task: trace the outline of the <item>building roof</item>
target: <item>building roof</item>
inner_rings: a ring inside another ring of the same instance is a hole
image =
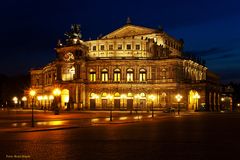
[[[159,32],[159,30],[145,27],[133,25],[131,24],[127,24],[122,27],[102,37],[101,39],[106,39],[119,38],[135,36],[140,35],[150,34]]]

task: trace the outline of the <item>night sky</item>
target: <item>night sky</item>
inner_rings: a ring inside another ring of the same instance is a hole
[[[96,39],[100,34],[104,35],[124,25],[128,16],[131,18],[133,24],[140,25],[152,28],[157,28],[160,24],[167,33],[177,38],[183,38],[185,42],[185,47],[184,51],[194,53],[206,60],[208,68],[218,74],[224,82],[234,81],[235,82],[240,82],[240,76],[239,72],[240,66],[240,1],[236,0],[207,0],[195,1],[173,0],[168,1],[152,0],[145,1],[139,0],[136,1],[124,0],[119,1],[115,0],[102,1],[92,0],[69,0],[47,1],[43,0],[39,1],[27,0],[11,0],[1,2],[0,9],[0,18],[1,22],[0,29],[0,50],[1,54],[0,73],[8,75],[27,74],[30,69],[40,67],[45,65],[52,61],[55,57],[54,46],[55,48],[58,39],[64,39],[64,33],[70,29],[71,24],[81,24],[81,28],[84,40],[92,39]]]

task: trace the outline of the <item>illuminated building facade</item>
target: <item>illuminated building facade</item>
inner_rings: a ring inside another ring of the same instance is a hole
[[[154,109],[163,109],[167,107],[177,107],[176,95],[181,93],[182,97],[180,104],[182,110],[195,110],[204,107],[208,110],[218,110],[220,103],[218,82],[219,78],[214,74],[208,71],[207,67],[198,59],[192,57],[188,57],[183,54],[183,40],[177,40],[166,33],[161,29],[153,29],[134,25],[129,22],[126,25],[110,33],[95,40],[82,41],[79,25],[72,25],[71,31],[66,33],[67,39],[63,44],[60,40],[55,49],[57,57],[53,62],[39,69],[35,69],[31,70],[31,88],[35,89],[39,96],[50,95],[52,94],[53,89],[57,87],[61,89],[61,109],[67,109],[107,110],[111,107],[115,110],[131,110],[136,109],[145,110],[149,110],[152,104]],[[38,102],[47,105],[51,104],[51,101],[47,98]]]

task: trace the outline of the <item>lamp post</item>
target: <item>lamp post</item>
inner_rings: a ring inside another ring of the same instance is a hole
[[[113,96],[109,94],[107,97],[108,101],[109,99],[110,105],[110,121],[112,121],[112,102]]]
[[[124,105],[124,101],[127,96],[124,94],[123,95],[122,93],[121,98],[123,101],[123,110],[125,106]]]
[[[13,97],[13,99],[12,99],[14,103],[15,109],[16,107],[18,102],[18,98],[17,97]]]
[[[149,98],[151,99],[152,103],[151,107],[152,113],[152,119],[154,116],[154,111],[153,106],[153,102],[155,98],[155,96],[154,95],[150,95]]]
[[[195,93],[193,98],[195,99],[196,111],[198,111],[198,99],[200,99],[200,96],[197,92]]]
[[[175,97],[178,103],[178,115],[180,115],[180,102],[182,98],[182,95],[178,94],[175,96]]]
[[[58,102],[59,104],[58,100],[59,102],[59,97],[61,93],[61,90],[59,88],[55,88],[53,91],[53,94],[56,98],[56,105],[54,109],[55,116],[57,114],[59,114],[60,107],[58,107]]]
[[[34,107],[34,96],[36,95],[36,91],[34,90],[30,90],[30,95],[32,98],[32,127],[34,127],[34,111],[33,113]]]

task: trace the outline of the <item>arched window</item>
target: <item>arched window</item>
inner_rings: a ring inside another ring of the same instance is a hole
[[[118,68],[114,70],[114,80],[115,82],[119,82],[120,80],[121,75],[120,68],[119,70]]]
[[[146,94],[144,93],[140,93],[141,98],[142,97],[146,97]]]
[[[64,81],[73,80],[75,72],[75,70],[74,66],[70,67],[71,66],[65,66],[67,67],[63,67],[62,72],[62,80]]]
[[[89,78],[91,82],[95,82],[96,80],[96,71],[92,69],[90,69],[90,77]]]
[[[129,97],[133,97],[133,94],[129,92],[127,95]]]
[[[127,69],[127,82],[132,82],[133,80],[133,69]]]
[[[118,93],[117,91],[114,95],[114,97],[120,97],[119,91]]]
[[[101,73],[101,78],[103,82],[109,81],[108,80],[108,70],[107,69],[103,69]]]
[[[140,83],[141,82],[146,81],[146,70],[144,69],[140,69],[139,76]]]
[[[106,91],[105,93],[104,91],[102,94],[102,97],[106,97],[107,95]]]

